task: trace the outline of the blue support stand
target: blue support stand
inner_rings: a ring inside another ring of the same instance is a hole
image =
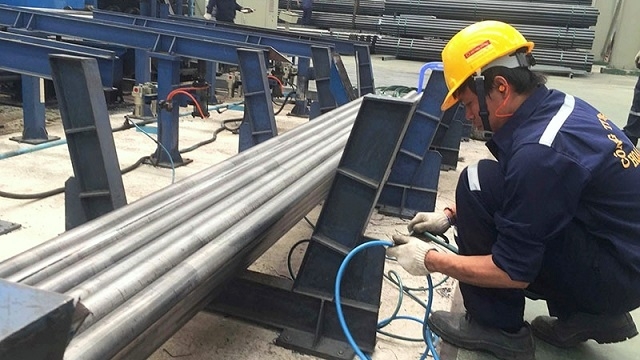
[[[9,139],[22,143],[32,144],[34,145],[60,139],[57,137],[48,135],[45,124],[46,118],[45,114],[44,95],[43,81],[41,78],[28,75],[21,75],[22,83],[23,115],[23,129],[22,136],[18,137],[12,137]]]
[[[379,213],[402,218],[412,218],[418,211],[432,211],[435,207],[442,156],[438,152],[429,150],[443,115],[440,106],[448,92],[442,71],[434,70],[430,75],[417,109],[411,121],[397,157],[394,163],[388,180],[384,187],[378,202]]]
[[[354,354],[343,334],[336,314],[333,288],[338,268],[349,251],[369,239],[363,235],[383,184],[389,173],[390,167],[415,106],[412,100],[367,95],[362,103],[308,248],[295,281],[253,272],[248,272],[227,284],[209,308],[248,320],[284,329],[276,341],[278,345],[306,354],[328,359],[353,359]],[[367,352],[374,351],[385,257],[384,249],[379,247],[365,250],[353,259],[343,279],[343,313],[358,345]]]
[[[259,50],[238,49],[239,64],[242,77],[242,83],[245,101],[244,112],[244,121],[240,127],[239,142],[239,153],[253,146],[263,142],[273,137],[277,136],[277,130],[269,85],[267,79],[267,73],[265,57],[263,52]]]
[[[158,166],[170,168],[185,165],[193,161],[189,159],[183,159],[179,151],[178,145],[179,141],[179,106],[173,106],[171,110],[161,109],[158,112],[158,138],[159,144],[151,160],[151,163]],[[166,99],[174,88],[180,84],[180,69],[181,61],[180,57],[167,55],[166,56],[156,55],[158,71],[158,100]]]
[[[107,213],[126,204],[126,198],[113,138],[106,102],[100,81],[100,75],[96,59],[61,55],[51,55],[50,59],[53,81],[58,98],[59,108],[74,172],[74,176],[65,183],[66,225],[67,230]]]
[[[354,44],[356,62],[357,72],[357,77],[358,95],[363,96],[367,94],[375,94],[375,90],[373,70],[370,53],[368,45]]]
[[[444,113],[431,145],[431,149],[439,152],[442,156],[441,170],[447,171],[456,169],[459,156],[460,146],[464,129],[465,113],[464,109],[460,104],[449,109]]]
[[[319,108],[321,114],[328,112],[336,108],[336,99],[332,93],[331,82],[331,71],[333,64],[331,57],[330,49],[325,47],[314,47],[312,49],[312,56],[314,73],[317,92],[317,96],[320,107]]]
[[[330,303],[333,298],[333,290],[337,271],[343,259],[352,249],[368,240],[364,233],[383,185],[391,169],[391,164],[398,150],[416,105],[414,101],[402,99],[367,95],[363,101],[347,143],[330,190],[321,212],[293,287],[294,292],[307,295]],[[385,256],[384,248],[373,248],[365,251],[351,263],[343,284],[343,301],[358,309],[346,317],[349,327],[356,330],[353,335],[360,347],[368,352],[373,352],[375,346],[378,314]],[[313,318],[318,318],[314,332],[309,333],[299,330],[285,329],[276,342],[280,345],[297,350],[304,349],[308,352],[308,344],[322,344],[326,339],[343,340],[332,305],[327,304]],[[332,349],[332,359],[337,351]],[[311,349],[321,353],[322,349]]]
[[[332,53],[332,62],[330,72],[330,85],[331,92],[336,102],[337,106],[341,106],[359,97],[349,78],[348,74],[340,55],[336,53]]]

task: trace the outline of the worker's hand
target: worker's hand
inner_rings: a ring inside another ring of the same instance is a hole
[[[442,252],[446,252],[446,249],[433,242],[425,242],[415,237],[397,234],[392,237],[394,244],[395,245],[386,249],[387,256],[396,258],[397,262],[410,274],[418,276],[425,276],[430,273],[425,264],[425,258],[427,253],[432,250]]]
[[[203,16],[204,19],[206,20],[210,20],[212,19],[212,15],[209,13],[205,13]]]
[[[246,7],[245,7],[240,10],[241,13],[250,13],[254,12],[254,9]]]
[[[430,233],[440,235],[446,232],[450,227],[450,222],[444,212],[418,212],[409,223],[407,227],[408,227],[409,232],[419,233],[430,232]]]
[[[636,67],[640,69],[640,51],[636,54],[635,59],[635,63]]]

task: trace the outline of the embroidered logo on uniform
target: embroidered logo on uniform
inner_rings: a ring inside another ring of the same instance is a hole
[[[465,59],[467,59],[472,56],[479,51],[485,48],[491,44],[490,40],[485,40],[485,41],[475,47],[464,54]]]

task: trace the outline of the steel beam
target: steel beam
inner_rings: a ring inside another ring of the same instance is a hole
[[[197,22],[188,22],[139,16],[107,11],[93,11],[93,18],[97,20],[110,22],[123,25],[193,35],[234,42],[267,46],[271,47],[283,54],[302,57],[311,57],[311,46],[332,46],[331,42],[321,41],[312,41],[301,39],[293,39],[281,35],[265,34],[260,31],[252,31],[219,27],[206,26],[205,23]]]
[[[355,49],[354,45],[356,42],[328,37],[318,36],[311,35],[307,33],[298,33],[291,31],[286,31],[274,30],[256,27],[218,22],[208,21],[194,17],[187,17],[169,16],[171,20],[179,21],[185,23],[197,24],[201,26],[245,32],[247,31],[264,35],[276,36],[280,37],[281,36],[296,40],[310,41],[324,43],[334,48],[336,52],[342,55],[355,55]]]

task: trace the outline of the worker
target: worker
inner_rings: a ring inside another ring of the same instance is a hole
[[[631,107],[627,121],[627,125],[622,129],[636,147],[640,136],[640,76],[639,76],[634,89],[634,93]],[[635,57],[635,66],[640,70],[640,50]]]
[[[531,52],[535,45],[510,25],[496,21],[483,21],[468,26],[452,37],[442,51],[445,81],[449,90],[442,105],[444,111],[459,102],[464,106],[466,116],[475,126],[494,133],[486,145],[498,161],[485,159],[462,170],[456,189],[456,202],[442,212],[420,212],[407,224],[410,234],[443,233],[455,224],[459,255],[415,236],[393,235],[394,245],[386,250],[410,274],[421,275],[437,272],[458,279],[466,313],[438,311],[429,316],[429,328],[445,341],[466,349],[487,351],[502,359],[535,360],[534,336],[557,347],[569,348],[591,339],[601,343],[621,342],[638,334],[630,312],[640,305],[640,153],[619,128],[604,115],[583,100],[545,86],[546,78],[530,69],[534,62]],[[524,321],[525,295],[545,300],[550,316],[538,316],[529,324]]]
[[[251,9],[253,8],[243,7],[234,0],[209,0],[206,7],[206,12],[203,17],[207,20],[212,19],[212,15],[214,8],[216,9],[215,16],[216,21],[233,23],[236,15],[236,11],[239,11],[243,13],[251,13],[255,10]]]
[[[312,18],[313,0],[297,0],[297,4],[302,8],[303,12],[303,14],[301,20],[301,24],[304,25],[311,25],[312,23]]]

